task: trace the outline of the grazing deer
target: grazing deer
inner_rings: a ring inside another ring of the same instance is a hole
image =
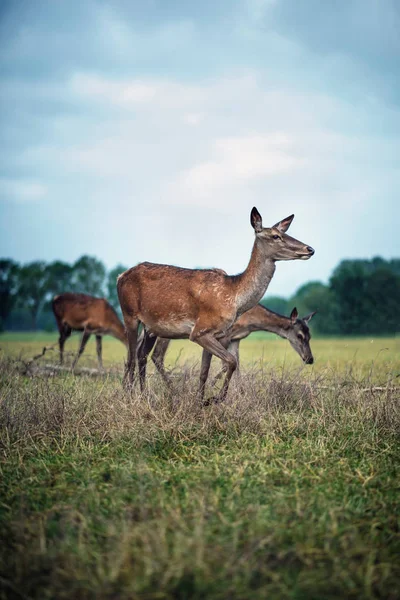
[[[82,337],[79,349],[72,366],[73,370],[83,352],[91,334],[96,335],[96,343],[99,368],[103,370],[102,359],[102,336],[108,334],[118,339],[127,346],[127,342],[124,327],[112,306],[103,298],[97,298],[89,295],[77,293],[66,293],[53,297],[52,306],[59,332],[60,363],[63,364],[63,353],[65,341],[71,335],[72,330],[83,331]]]
[[[309,329],[308,323],[317,312],[313,312],[300,320],[296,307],[292,311],[290,317],[283,316],[271,311],[262,305],[258,304],[239,317],[226,337],[227,348],[236,358],[238,373],[239,367],[239,342],[249,336],[254,331],[266,331],[274,333],[287,340],[306,364],[313,364],[314,360],[310,346],[311,335]],[[157,338],[151,358],[157,370],[166,382],[171,383],[164,367],[165,356],[171,340],[164,338]],[[141,346],[144,340],[144,333],[139,340],[137,353],[141,355]],[[223,370],[215,378],[214,382],[222,375]],[[205,386],[206,380],[201,384]]]
[[[226,375],[218,400],[224,400],[230,381],[237,364],[236,359],[221,342],[238,317],[257,304],[265,292],[274,274],[276,261],[282,260],[309,259],[314,253],[314,249],[286,234],[294,215],[279,222],[271,228],[263,228],[261,216],[255,207],[251,211],[250,221],[256,235],[249,264],[243,273],[231,277],[222,271],[213,269],[188,269],[144,262],[126,271],[119,276],[117,282],[118,295],[125,323],[128,341],[128,361],[126,367],[124,381],[126,388],[133,385],[139,323],[143,323],[145,330],[141,354],[139,358],[140,385],[144,385],[146,362],[145,358],[155,343],[156,338],[150,335],[172,339],[188,338],[204,348],[210,356],[215,355],[223,361]],[[204,396],[204,387],[200,386],[200,397]]]

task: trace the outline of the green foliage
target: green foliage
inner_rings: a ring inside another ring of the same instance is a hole
[[[318,282],[309,282],[299,288],[288,301],[278,297],[264,297],[262,303],[271,310],[288,315],[295,305],[301,317],[317,310],[317,316],[311,323],[311,329],[319,334],[338,335],[394,335],[400,331],[400,259],[386,260],[378,256],[370,260],[343,260],[334,271],[328,285]]]
[[[312,312],[317,311],[317,315],[311,324],[313,331],[325,334],[333,334],[338,333],[337,322],[337,305],[335,297],[331,289],[320,282],[310,282],[299,288],[295,294],[290,300],[290,305],[297,307],[300,317],[304,317]]]
[[[72,266],[62,261],[55,261],[47,265],[47,276],[48,292],[51,297],[73,289],[73,280],[74,270]]]
[[[72,281],[72,291],[98,296],[103,296],[106,271],[104,264],[99,260],[94,257],[84,255],[76,261],[72,267],[73,274]]]
[[[11,259],[2,259],[0,262],[0,332],[3,328],[4,324],[15,304],[17,296],[16,294],[18,287],[18,275],[19,265]]]
[[[118,296],[117,291],[117,287],[116,283],[117,281],[117,277],[129,268],[121,264],[119,264],[111,270],[110,270],[107,276],[107,296],[109,301],[114,308],[120,312],[120,308]]]
[[[330,281],[330,287],[336,299],[337,325],[340,333],[353,335],[369,333],[392,334],[400,331],[400,321],[399,317],[400,305],[400,274],[398,270],[398,260],[386,261],[380,258],[375,258],[370,261],[362,260],[345,260],[335,270]]]
[[[315,281],[309,282],[299,288],[291,298],[287,299],[277,296],[265,296],[261,302],[272,311],[289,316],[295,305],[301,317],[317,310],[317,317],[311,321],[311,330],[322,335],[394,335],[400,331],[400,259],[387,260],[376,257],[370,260],[346,260],[341,262],[334,271],[328,285]],[[72,265],[58,260],[51,263],[35,262],[21,266],[9,259],[0,260],[0,329],[14,328],[40,327],[51,330],[53,321],[50,303],[52,296],[66,291],[80,292],[98,296],[106,296],[116,310],[120,310],[117,294],[116,277],[128,267],[120,264],[107,273],[104,264],[96,258],[84,255]]]
[[[48,290],[47,266],[45,262],[41,261],[35,261],[21,267],[18,274],[18,304],[27,308],[31,316],[33,329],[36,329],[38,314],[44,304]]]
[[[270,296],[266,295],[261,301],[260,303],[264,306],[273,311],[279,314],[289,316],[291,309],[290,309],[288,300],[282,297],[276,296]]]
[[[391,270],[392,271],[398,275],[400,275],[400,258],[394,258],[388,261],[387,260],[387,265]]]

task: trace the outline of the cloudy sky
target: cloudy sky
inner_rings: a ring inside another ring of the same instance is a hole
[[[246,267],[254,237],[248,216],[253,205],[259,209],[266,227],[295,212],[290,234],[316,248],[316,255],[308,262],[280,263],[268,293],[286,296],[307,280],[327,280],[340,259],[352,257],[399,256],[400,118],[400,4],[395,0],[163,0],[1,0],[1,99],[0,254],[21,261],[62,259],[71,262],[84,253],[99,256],[109,268],[120,262],[130,266],[144,260],[188,266],[216,266],[235,274]]]

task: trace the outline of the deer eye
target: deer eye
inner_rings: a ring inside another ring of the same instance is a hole
[[[304,339],[302,334],[297,334],[298,339],[303,341],[303,339]]]
[[[273,235],[273,239],[278,240],[276,239],[280,239],[280,236],[278,235]]]

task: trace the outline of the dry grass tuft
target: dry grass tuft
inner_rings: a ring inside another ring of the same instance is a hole
[[[197,439],[211,435],[217,431],[238,435],[245,433],[260,435],[272,434],[281,427],[282,422],[293,421],[300,427],[304,425],[327,430],[348,426],[355,421],[363,429],[398,432],[400,419],[399,389],[390,385],[377,391],[372,385],[370,391],[361,384],[351,384],[346,380],[332,377],[329,385],[323,384],[321,376],[302,381],[297,370],[285,371],[278,375],[272,371],[249,370],[233,380],[227,400],[223,404],[201,408],[196,395],[197,377],[195,366],[188,366],[175,375],[174,392],[170,392],[156,374],[150,378],[147,392],[141,395],[137,386],[132,395],[123,392],[120,375],[114,372],[97,379],[65,373],[48,378],[37,376],[28,382],[20,373],[17,362],[4,358],[0,363],[0,378],[3,382],[0,415],[1,432],[11,439],[58,435],[64,439],[90,435],[105,439],[128,435],[139,443],[142,439],[149,441],[154,433],[182,434]]]

